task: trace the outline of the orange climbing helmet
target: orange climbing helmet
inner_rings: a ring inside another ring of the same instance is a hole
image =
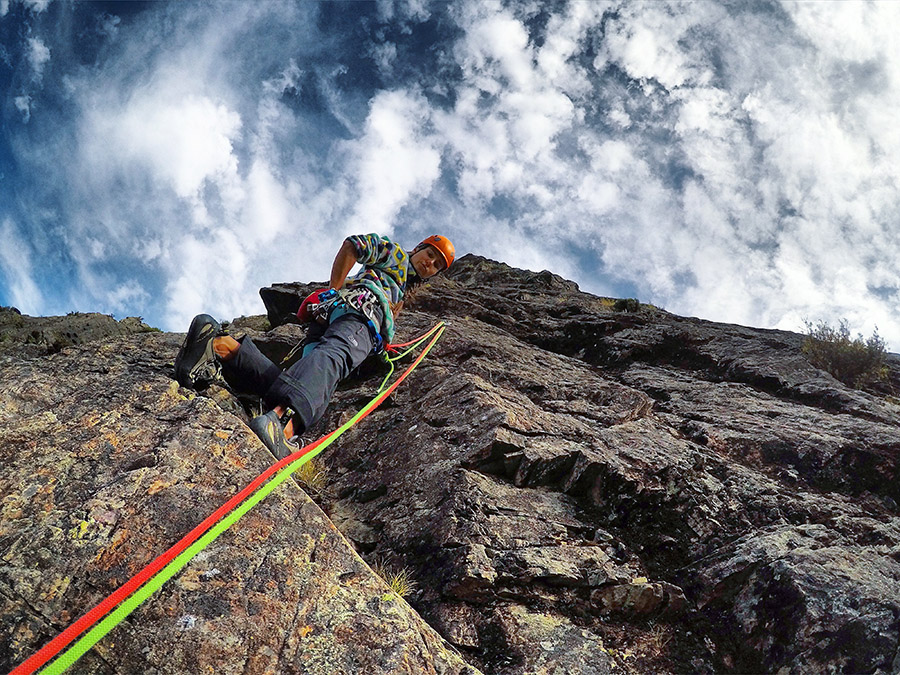
[[[445,237],[440,235],[432,235],[423,240],[415,249],[419,250],[425,246],[429,245],[436,249],[441,255],[446,265],[445,269],[449,268],[455,257],[455,248],[451,241]]]

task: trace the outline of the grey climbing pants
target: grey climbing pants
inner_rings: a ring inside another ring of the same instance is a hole
[[[222,363],[222,372],[228,384],[238,391],[259,395],[270,409],[278,405],[291,407],[295,412],[295,433],[300,433],[322,417],[339,383],[364,361],[373,350],[374,344],[368,324],[358,314],[348,313],[337,318],[326,327],[312,323],[303,357],[284,371],[262,354],[249,337],[240,339],[241,346],[234,357]]]

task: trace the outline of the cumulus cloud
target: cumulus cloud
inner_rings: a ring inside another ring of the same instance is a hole
[[[105,35],[106,37],[113,38],[117,35],[121,22],[121,18],[117,16],[108,14],[103,14],[98,21],[98,28],[101,34]]]
[[[408,22],[420,22],[425,21],[430,17],[430,13],[427,0],[377,0],[378,19],[383,23],[395,21]]]
[[[221,317],[241,316],[244,303],[243,294],[248,262],[248,249],[233,232],[219,229],[202,238],[192,234],[185,235],[177,244],[179,252],[177,260],[168,263],[166,294],[169,301],[167,307],[167,323],[173,326],[187,326],[194,315],[203,311],[214,311]]]
[[[24,3],[32,12],[39,13],[43,12],[49,7],[51,0],[23,0]]]
[[[43,76],[43,72],[46,65],[50,60],[51,56],[51,52],[50,48],[46,46],[42,40],[33,37],[28,39],[28,45],[27,56],[36,80],[40,80]]]
[[[397,48],[395,44],[390,42],[386,43],[378,44],[372,46],[372,56],[378,68],[382,75],[390,75],[393,69],[393,65],[397,58]]]
[[[423,127],[430,113],[423,98],[407,92],[392,91],[380,93],[372,102],[362,138],[352,143],[350,151],[354,158],[359,197],[352,222],[363,223],[368,230],[390,234],[393,230],[394,221],[400,209],[415,198],[427,195],[440,173],[440,153]]]
[[[119,109],[97,108],[85,117],[83,135],[85,158],[90,168],[102,171],[116,165],[127,172],[135,164],[142,166],[147,173],[171,188],[175,195],[191,204],[195,221],[203,226],[211,223],[204,194],[205,189],[215,189],[225,209],[233,210],[244,194],[237,176],[238,162],[233,153],[233,143],[240,137],[241,123],[240,116],[222,104],[205,97],[180,97],[169,88],[164,86],[137,93]],[[114,156],[109,153],[110,145],[116,150]]]
[[[900,105],[900,54],[891,33],[900,18],[896,3],[785,3],[778,5],[660,2],[486,3],[480,0],[435,5],[412,0],[367,6],[274,3],[150,6],[146,21],[106,19],[108,41],[95,66],[69,67],[62,91],[73,117],[32,129],[32,151],[18,161],[51,168],[38,172],[61,198],[69,258],[75,261],[84,296],[122,307],[152,302],[175,328],[199,311],[246,313],[258,308],[257,287],[286,279],[325,278],[340,238],[354,231],[379,231],[405,239],[442,231],[466,248],[527,268],[550,268],[601,294],[632,294],[676,312],[755,325],[800,329],[804,317],[834,321],[846,316],[859,331],[878,327],[893,346],[900,345],[898,200],[900,132],[893,113]],[[66,50],[43,35],[23,52],[33,72],[56,78]],[[34,128],[49,107],[40,93],[18,90],[10,104]],[[165,38],[167,50],[149,49]],[[68,159],[56,167],[52,154]]]
[[[14,105],[21,115],[23,123],[28,123],[31,115],[31,97],[27,95],[22,95],[14,98]]]
[[[453,110],[437,116],[436,125],[447,140],[460,168],[459,182],[461,195],[466,200],[489,200],[498,194],[510,193],[519,199],[536,200],[546,207],[558,173],[565,170],[555,152],[558,136],[576,122],[579,114],[571,99],[583,88],[583,76],[563,66],[576,46],[576,39],[569,35],[556,39],[548,39],[541,50],[533,49],[523,22],[509,11],[498,6],[470,3],[460,13],[459,21],[466,34],[455,46],[455,55],[464,75]]]
[[[605,118],[614,123],[609,131],[580,123],[578,112],[590,110],[574,95],[576,110],[569,130],[591,160],[589,176],[580,178],[575,192],[579,201],[563,207],[575,224],[579,211],[592,221],[605,269],[646,288],[657,301],[679,311],[746,322],[796,327],[797,305],[809,310],[847,311],[871,327],[877,309],[866,302],[866,311],[849,311],[867,296],[867,284],[856,282],[867,275],[867,266],[860,258],[895,238],[872,221],[871,206],[881,204],[893,172],[868,150],[885,142],[858,132],[850,117],[835,109],[834,86],[821,89],[801,86],[810,72],[823,74],[831,68],[820,52],[796,48],[777,82],[760,82],[746,76],[753,65],[736,63],[733,71],[717,71],[698,41],[689,39],[701,29],[707,34],[713,27],[729,40],[739,32],[742,17],[724,16],[723,9],[707,5],[658,5],[623,6],[606,25],[605,39],[592,65],[601,73],[612,66],[626,73],[638,88],[610,103]],[[806,249],[806,260],[813,260],[809,283],[778,252],[790,243]],[[784,212],[801,210],[817,227],[790,235],[795,224]],[[853,278],[839,293],[825,271],[831,269]],[[578,64],[557,59],[572,81],[579,82]],[[570,181],[565,173],[557,173],[557,190]],[[895,283],[880,266],[879,283]],[[819,288],[819,295],[804,296],[803,289]],[[514,80],[525,83],[533,75],[519,74]],[[784,297],[793,298],[794,309],[784,307]],[[761,115],[761,100],[774,106]],[[664,148],[652,136],[668,138]],[[528,47],[512,40],[524,54]],[[845,264],[833,267],[839,256]]]

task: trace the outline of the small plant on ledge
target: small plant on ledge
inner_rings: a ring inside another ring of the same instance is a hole
[[[847,321],[842,319],[836,328],[821,320],[816,324],[806,320],[807,333],[801,350],[813,365],[828,372],[846,385],[858,388],[886,379],[889,371],[885,363],[886,350],[885,341],[878,335],[877,328],[867,340],[860,334],[855,338],[851,338],[850,329]]]
[[[412,579],[408,568],[396,568],[386,563],[383,559],[379,558],[374,563],[372,568],[375,573],[383,579],[393,593],[402,598],[406,598],[410,595],[417,585]]]

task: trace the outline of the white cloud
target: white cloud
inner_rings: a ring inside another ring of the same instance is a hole
[[[173,327],[182,329],[193,313],[210,310],[218,316],[258,310],[257,287],[285,279],[325,278],[341,236],[362,230],[420,236],[439,229],[475,251],[532,269],[548,268],[579,281],[586,290],[609,293],[618,286],[680,313],[757,325],[802,328],[801,318],[847,318],[864,330],[876,322],[895,347],[900,344],[900,284],[896,263],[900,256],[900,127],[894,118],[900,103],[900,52],[891,32],[900,23],[897,3],[784,3],[784,9],[739,4],[650,2],[490,3],[472,0],[458,3],[384,2],[358,26],[370,39],[352,47],[371,57],[361,71],[339,48],[344,35],[323,32],[306,4],[166,5],[177,20],[163,50],[147,49],[164,38],[155,22],[125,21],[117,27],[115,59],[65,74],[65,94],[81,115],[75,143],[68,127],[50,133],[57,155],[65,157],[66,240],[81,268],[86,292],[107,302],[140,302],[126,275],[110,280],[91,271],[98,261],[132,260],[152,271]],[[455,30],[417,52],[417,25],[433,16],[428,32],[455,20]],[[358,77],[374,65],[393,84],[380,92]],[[39,94],[30,92],[12,100],[26,121],[40,103]]]
[[[5,217],[0,227],[0,238],[3,242],[0,252],[0,269],[5,279],[11,303],[22,312],[35,315],[40,314],[43,309],[44,301],[39,287],[35,281],[29,245],[11,219]]]
[[[41,39],[37,38],[28,38],[27,42],[28,46],[27,53],[28,59],[36,80],[42,79],[44,69],[51,57],[51,49],[45,45]]]
[[[148,300],[149,296],[148,292],[141,286],[139,281],[132,279],[117,284],[111,288],[105,293],[104,302],[105,307],[109,308],[111,312],[120,316],[129,314],[134,307],[142,305]]]
[[[23,0],[24,4],[34,13],[40,13],[45,11],[49,7],[51,0]]]
[[[397,58],[397,49],[395,44],[387,42],[373,46],[372,51],[372,57],[382,75],[388,75],[392,72],[394,63]]]
[[[8,13],[9,9],[9,0],[0,0],[0,17],[4,16]]]
[[[550,33],[540,50],[531,45],[525,25],[508,10],[496,5],[469,3],[459,11],[459,22],[466,34],[455,46],[454,53],[463,73],[463,85],[457,92],[456,103],[452,112],[435,114],[435,124],[453,152],[460,171],[459,183],[461,195],[468,201],[486,201],[499,194],[509,194],[523,199],[534,198],[543,206],[550,206],[547,196],[556,192],[560,173],[571,173],[555,153],[557,138],[579,121],[581,113],[572,100],[589,91],[585,74],[569,62],[594,15],[590,4],[574,3],[569,14],[551,21]]]
[[[242,240],[233,233],[225,230],[217,230],[202,238],[188,234],[176,243],[179,254],[176,260],[169,261],[167,268],[169,281],[166,287],[167,309],[166,324],[176,330],[186,330],[192,317],[199,313],[210,312],[221,318],[240,316],[244,307],[244,292],[248,267],[248,248]]]
[[[16,108],[21,114],[24,123],[28,123],[31,115],[31,104],[32,100],[30,96],[26,95],[21,95],[14,98],[14,104]]]
[[[704,84],[708,82],[712,74],[706,65],[698,61],[685,49],[685,45],[694,42],[686,39],[687,32],[699,22],[720,11],[710,4],[701,8],[672,5],[665,3],[625,3],[617,7],[616,13],[607,21],[605,36],[599,53],[594,62],[594,67],[599,70],[609,63],[617,63],[635,80],[644,81],[650,92],[652,86],[647,81],[653,80],[670,90],[688,84]]]
[[[273,168],[261,157],[254,161],[246,180],[246,190],[248,197],[245,207],[244,221],[247,225],[246,230],[252,231],[257,245],[270,245],[280,233],[287,232],[294,209],[285,191],[285,186],[273,172]]]
[[[491,94],[498,94],[505,89],[514,90],[528,89],[533,77],[533,55],[528,43],[528,35],[522,23],[505,11],[490,11],[494,6],[488,5],[484,9],[478,8],[474,16],[467,17],[466,36],[460,47],[460,61],[470,74],[476,74],[476,84],[483,90]]]
[[[210,225],[212,221],[208,209],[209,201],[208,190],[214,190],[217,200],[227,212],[233,213],[244,199],[244,193],[238,174],[238,162],[233,150],[233,143],[240,138],[241,119],[233,110],[206,97],[182,96],[179,88],[162,85],[137,92],[120,105],[95,104],[84,118],[81,136],[84,158],[96,177],[108,180],[110,169],[127,173],[143,171],[154,181],[171,189],[175,195],[191,205],[194,221],[200,225]]]
[[[99,24],[99,31],[110,38],[114,38],[117,34],[121,23],[121,19],[119,16],[106,14],[102,17]]]
[[[877,58],[886,51],[896,51],[897,47],[893,38],[900,18],[900,8],[894,2],[867,2],[863,0],[846,0],[838,3],[816,3],[789,1],[783,3],[802,33],[815,44],[820,53],[829,59],[863,62]]]
[[[378,19],[383,23],[395,21],[406,22],[420,22],[427,21],[430,16],[427,0],[377,0]]]
[[[353,170],[357,178],[359,196],[351,227],[390,234],[399,210],[416,199],[427,195],[440,173],[440,153],[424,128],[428,120],[429,110],[424,100],[417,95],[402,91],[380,92],[372,101],[363,136],[357,141],[350,143],[349,152],[355,157]]]

